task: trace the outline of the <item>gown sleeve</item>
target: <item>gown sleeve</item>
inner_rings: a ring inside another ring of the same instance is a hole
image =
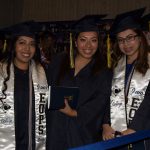
[[[150,82],[149,85],[148,85],[144,99],[136,113],[130,125],[129,124],[129,128],[136,130],[134,131],[145,130],[149,130],[150,128],[150,118],[149,120],[150,116]]]

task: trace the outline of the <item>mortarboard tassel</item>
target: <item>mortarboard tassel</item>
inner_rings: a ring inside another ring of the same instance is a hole
[[[111,57],[110,44],[110,38],[108,33],[107,38],[107,62],[108,68],[111,68]]]
[[[73,68],[74,68],[74,62],[73,51],[72,38],[72,33],[70,33],[70,67]]]
[[[149,26],[149,33],[150,31],[150,21],[148,22]]]
[[[4,39],[3,52],[2,50],[3,54],[6,50],[7,45],[7,41],[5,40]]]

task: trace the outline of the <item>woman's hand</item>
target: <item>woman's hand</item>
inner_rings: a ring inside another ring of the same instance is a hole
[[[71,117],[77,117],[77,111],[73,109],[69,106],[68,102],[65,98],[65,107],[64,108],[59,110],[61,112]]]
[[[128,128],[128,129],[121,132],[123,134],[121,135],[126,135],[131,134],[137,132],[135,130],[131,129]]]
[[[102,134],[103,140],[108,140],[114,138],[115,131],[114,130],[109,124],[103,124],[103,130]]]

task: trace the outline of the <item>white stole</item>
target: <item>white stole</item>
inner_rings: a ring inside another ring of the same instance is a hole
[[[126,105],[125,104],[125,80],[126,60],[126,56],[122,57],[118,63],[117,67],[114,70],[114,74],[112,82],[112,93],[110,98],[111,100],[111,109],[110,114],[111,122],[111,126],[114,130],[121,131],[126,130],[127,128],[127,124],[131,121],[143,100],[148,84],[150,80],[150,70],[149,68],[144,76],[140,73],[134,70],[133,75],[132,75],[129,87],[129,91],[127,97],[128,101]]]
[[[32,61],[30,68],[32,75],[33,84],[35,96],[35,121],[35,134],[36,150],[45,150],[46,148],[46,122],[45,109],[48,96],[48,87],[45,73],[43,67],[40,65],[36,66],[34,62]],[[4,103],[6,101],[7,104],[11,106],[11,108],[6,111],[4,111],[2,103],[0,101],[0,149],[7,150],[15,150],[15,128],[14,102],[14,67],[12,63],[11,65],[11,69],[10,78],[8,82],[7,83],[7,92],[6,90],[7,97],[4,101],[3,99]],[[3,75],[2,70],[4,71],[6,68],[6,66],[2,67],[0,64],[0,95],[2,96],[3,81],[5,76],[5,72]]]

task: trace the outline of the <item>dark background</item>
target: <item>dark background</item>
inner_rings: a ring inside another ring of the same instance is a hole
[[[120,13],[143,7],[147,7],[145,14],[149,13],[150,11],[150,0],[0,0],[0,27],[3,27],[18,23],[24,21],[32,20],[39,21],[66,21],[75,20],[80,18],[88,14],[108,14],[107,17],[108,19],[114,18],[117,13]]]

